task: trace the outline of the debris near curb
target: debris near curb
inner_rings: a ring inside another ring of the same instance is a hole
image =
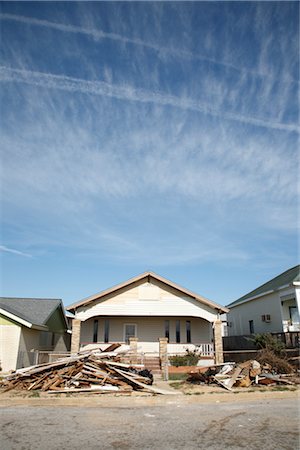
[[[231,362],[219,365],[215,365],[191,371],[186,381],[191,383],[202,384],[210,384],[215,383],[232,392],[232,387],[243,387],[247,388],[251,385],[278,385],[276,384],[293,385],[300,384],[299,374],[293,372],[293,368],[288,363],[280,365],[287,369],[291,369],[291,373],[278,373],[277,369],[279,361],[277,359],[275,368],[270,363],[263,362],[263,358],[261,358],[261,362],[254,360],[249,360],[242,363],[237,363]]]
[[[138,365],[120,363],[120,357],[115,349],[108,348],[110,351],[102,351],[100,349],[82,352],[68,357],[62,358],[54,362],[37,365],[18,370],[13,373],[7,375],[0,383],[0,387],[3,388],[2,392],[6,392],[13,389],[30,391],[33,390],[40,390],[49,393],[65,394],[82,393],[80,392],[130,394],[133,390],[137,390],[154,394],[164,394],[165,392],[152,386],[153,380],[153,375],[149,370],[142,368]]]

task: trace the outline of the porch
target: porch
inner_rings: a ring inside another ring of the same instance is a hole
[[[282,328],[284,333],[295,332],[300,332],[300,317],[297,302],[294,294],[289,294],[291,295],[286,295],[281,297],[281,302],[282,324]]]
[[[192,351],[196,350],[204,356],[211,356],[213,353],[213,328],[211,323],[204,319],[193,317],[136,317],[132,316],[126,317],[103,317],[97,316],[81,322],[80,341],[80,349],[90,349],[97,346],[103,349],[114,343],[118,343],[128,347],[131,338],[136,338],[138,347],[137,349],[138,353],[146,355],[159,355],[159,342],[161,338],[166,338],[168,343],[167,348],[168,354],[183,354],[188,350]]]

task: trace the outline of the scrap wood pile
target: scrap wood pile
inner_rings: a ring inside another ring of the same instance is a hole
[[[155,393],[164,393],[152,386],[153,378],[151,372],[140,367],[119,362],[119,358],[115,352],[103,352],[99,351],[91,351],[60,359],[52,363],[41,364],[18,370],[8,375],[1,381],[0,385],[3,389],[3,393],[12,389],[29,391],[34,390],[46,391],[49,393],[78,393],[82,392],[105,393],[130,393],[134,390]]]
[[[263,362],[259,362],[255,360],[251,360],[241,363],[237,363],[231,362],[199,369],[199,371],[194,371],[190,372],[186,382],[207,384],[216,383],[228,390],[232,390],[232,387],[248,387],[253,384],[256,385],[275,385],[280,384],[289,385],[300,384],[299,375],[293,372],[293,367],[287,364],[286,368],[291,368],[290,373],[278,373],[269,363]]]

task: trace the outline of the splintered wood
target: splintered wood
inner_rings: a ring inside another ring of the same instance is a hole
[[[232,391],[232,387],[248,387],[253,384],[258,385],[266,385],[287,384],[291,385],[300,383],[299,377],[296,373],[288,374],[274,374],[274,368],[268,364],[261,364],[255,360],[250,360],[239,364],[232,362],[218,365],[210,366],[206,368],[199,368],[199,370],[190,372],[187,381],[193,383],[203,383],[207,384],[216,383],[228,390]],[[286,377],[291,377],[291,380],[286,380]]]
[[[109,348],[110,351],[102,352],[98,350],[86,352],[58,360],[52,363],[41,364],[18,370],[15,372],[6,376],[0,383],[4,393],[5,392],[13,389],[30,391],[35,390],[47,391],[49,393],[81,393],[81,392],[130,394],[133,390],[137,390],[152,393],[164,394],[164,392],[152,386],[153,377],[150,371],[146,370],[140,370],[140,366],[137,366],[121,363],[118,356],[114,351],[116,348],[116,343],[113,348]]]

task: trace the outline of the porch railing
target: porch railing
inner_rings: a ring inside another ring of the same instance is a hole
[[[181,343],[167,343],[167,350],[169,355],[182,354],[186,353],[187,350],[192,351],[197,351],[201,356],[205,357],[214,356],[214,348],[212,343],[206,343],[191,344]],[[159,354],[159,342],[152,342],[138,341],[138,352],[146,355],[149,354]],[[95,348],[100,346],[103,351],[113,343],[106,343],[100,342],[96,343],[88,342],[81,342],[81,349],[90,349]],[[120,343],[125,346],[128,347],[125,343]]]
[[[169,343],[168,346],[168,354],[171,355],[182,354],[186,353],[187,349],[189,351],[197,351],[201,356],[206,357],[213,357],[214,355],[214,349],[213,344],[209,343],[191,344],[175,344]]]
[[[293,323],[292,324],[290,320],[283,320],[283,329],[285,333],[292,332],[300,332],[300,323],[295,322]]]

